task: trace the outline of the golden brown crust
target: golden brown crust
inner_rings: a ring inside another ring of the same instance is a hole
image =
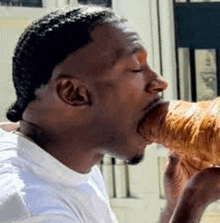
[[[212,101],[206,101],[195,103],[180,101],[165,102],[161,105],[152,113],[148,117],[139,130],[146,139],[151,142],[155,142],[163,145],[170,149],[175,151],[184,156],[195,157],[212,164],[219,164],[220,162],[220,97]]]

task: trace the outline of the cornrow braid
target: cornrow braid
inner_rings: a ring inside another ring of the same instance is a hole
[[[121,23],[127,20],[115,15],[113,11],[107,8],[89,5],[91,6],[83,6],[73,9],[55,11],[34,22],[29,26],[25,30],[19,39],[14,52],[13,61],[13,81],[16,92],[17,100],[8,110],[6,115],[9,120],[13,122],[16,122],[22,119],[22,115],[28,104],[37,97],[35,95],[36,90],[42,86],[47,84],[51,78],[52,72],[55,66],[60,63],[70,54],[76,51],[80,48],[88,44],[92,41],[90,34],[96,24],[111,23]]]

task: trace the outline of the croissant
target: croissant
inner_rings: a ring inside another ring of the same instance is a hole
[[[220,164],[220,98],[217,98],[212,101],[204,101],[193,103],[182,101],[177,101],[165,102],[160,104],[152,110],[142,122],[139,128],[139,131],[148,142],[161,144],[173,151],[177,152],[181,155],[187,157],[198,158],[208,164]]]

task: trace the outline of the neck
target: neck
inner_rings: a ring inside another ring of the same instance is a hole
[[[56,131],[49,131],[43,129],[37,125],[27,121],[20,121],[20,126],[18,131],[24,134],[39,146],[62,163],[68,167],[80,173],[86,173],[90,172],[91,168],[98,163],[102,159],[104,155],[97,150],[90,148],[85,142],[82,146],[76,141],[68,141],[65,136],[56,135]]]
[[[22,133],[28,137],[34,141],[32,142],[34,142],[41,147],[46,150],[47,146],[48,148],[51,142],[50,139],[46,133],[37,125],[27,121],[21,120],[20,123],[18,131]]]

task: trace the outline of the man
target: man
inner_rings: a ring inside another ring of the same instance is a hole
[[[138,163],[143,157],[145,148],[148,143],[138,134],[137,129],[139,122],[146,114],[149,108],[155,103],[162,102],[162,91],[167,88],[167,83],[147,65],[147,54],[137,34],[129,26],[126,20],[117,16],[110,10],[103,8],[88,6],[75,9],[54,12],[37,21],[27,28],[20,38],[15,50],[13,61],[13,77],[17,98],[16,102],[8,111],[7,116],[9,120],[15,122],[19,121],[19,128],[14,132],[8,132],[1,130],[0,143],[0,155],[1,159],[0,180],[1,193],[0,204],[0,221],[36,222],[118,222],[111,210],[104,183],[101,175],[96,165],[103,157],[107,153],[121,158],[132,164]],[[161,217],[161,222],[168,222],[171,216],[187,180],[183,175],[188,165],[183,166],[178,156],[172,154],[166,175],[167,201],[168,205]]]

